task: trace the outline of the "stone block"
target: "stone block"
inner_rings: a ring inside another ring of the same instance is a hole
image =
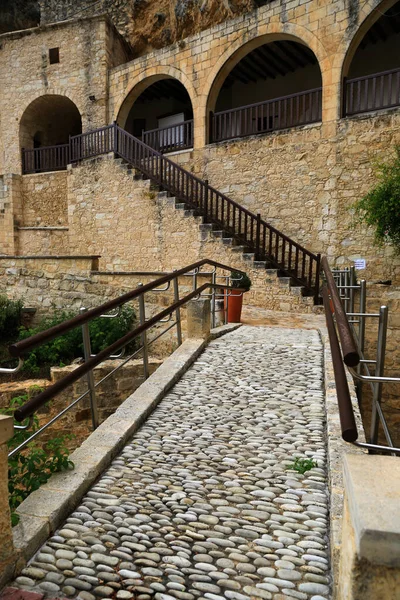
[[[190,301],[187,306],[187,338],[202,339],[206,340],[210,337],[211,320],[210,301],[207,299],[199,299]]]
[[[369,561],[374,564],[398,568],[400,573],[400,521],[399,517],[400,497],[400,462],[396,457],[388,456],[369,456],[349,455],[344,458],[344,481],[351,519],[354,529],[358,557]]]

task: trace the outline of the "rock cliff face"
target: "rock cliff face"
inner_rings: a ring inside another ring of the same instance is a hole
[[[266,4],[272,0],[1,0],[5,5],[0,12],[0,32],[32,27],[40,23],[49,23],[74,18],[90,16],[107,13],[123,36],[131,43],[135,56],[141,55],[155,48],[163,47],[212,26]]]
[[[133,0],[131,11],[131,17],[128,21],[126,29],[129,39],[134,49],[135,54],[141,54],[148,51],[152,48],[159,48],[184,38],[190,35],[243,13],[247,12],[255,8],[255,0],[160,0],[156,2],[152,0]]]
[[[0,7],[0,34],[6,32],[38,26],[40,19],[39,2],[36,0],[2,0]]]

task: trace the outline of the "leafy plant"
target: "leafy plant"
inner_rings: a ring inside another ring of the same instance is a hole
[[[246,273],[239,272],[233,271],[230,276],[230,285],[235,288],[239,288],[247,291],[251,288],[252,283],[250,279]]]
[[[39,447],[35,441],[29,442],[24,450],[9,458],[8,481],[9,497],[12,525],[17,525],[19,518],[16,509],[29,494],[48,481],[53,473],[73,468],[74,464],[69,458],[69,451],[66,445],[66,440],[72,439],[74,435],[70,434],[48,440],[43,447]],[[7,444],[10,451],[16,448],[25,441],[35,432],[39,429],[39,419],[34,415],[30,428],[23,430],[16,430],[15,435]],[[3,414],[12,416],[17,407],[22,405],[30,398],[27,394],[12,399],[9,407],[0,411]],[[30,394],[34,391],[41,391],[38,386],[32,386]]]
[[[298,473],[303,474],[308,471],[315,467],[318,467],[318,464],[312,459],[305,459],[297,457],[296,456],[294,463],[288,466],[288,469],[291,469],[297,471]]]
[[[21,317],[23,305],[22,300],[15,300],[17,301],[9,300],[5,295],[0,295],[0,338],[7,341],[15,338],[18,334],[21,323]]]
[[[48,367],[58,365],[62,366],[69,363],[74,359],[83,356],[82,328],[78,327],[36,348],[27,354],[22,369],[29,374],[36,375],[42,366]],[[125,306],[116,318],[96,318],[89,324],[92,352],[97,353],[125,335],[132,328],[135,321],[135,313],[131,307]],[[76,314],[66,311],[59,311],[42,320],[38,327],[31,329],[20,329],[19,340],[25,339],[71,318]]]
[[[396,156],[391,162],[377,165],[379,183],[373,189],[354,205],[357,214],[360,222],[365,222],[370,226],[375,227],[375,242],[379,245],[386,243],[392,244],[399,253],[400,250],[400,146],[395,147]]]

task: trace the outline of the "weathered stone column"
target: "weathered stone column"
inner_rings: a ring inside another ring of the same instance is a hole
[[[338,590],[337,600],[359,600],[396,599],[400,587],[400,521],[399,517],[400,497],[400,458],[388,456],[349,455],[344,458],[344,482],[345,492]]]
[[[8,453],[7,442],[14,434],[13,421],[12,417],[0,415],[0,588],[13,575],[15,553],[14,549],[10,510],[8,500]]]
[[[187,337],[197,339],[208,339],[210,335],[211,319],[210,301],[207,299],[200,299],[188,302],[187,307]]]

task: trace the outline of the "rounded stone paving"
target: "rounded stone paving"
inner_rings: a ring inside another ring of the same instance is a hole
[[[42,547],[12,586],[60,598],[140,600],[322,600],[330,598],[330,572],[328,542],[328,504],[326,470],[326,449],[322,360],[322,346],[317,331],[259,327],[243,327],[211,343],[193,366],[174,387],[57,532]],[[302,475],[291,468],[296,457],[313,459],[318,465]]]

